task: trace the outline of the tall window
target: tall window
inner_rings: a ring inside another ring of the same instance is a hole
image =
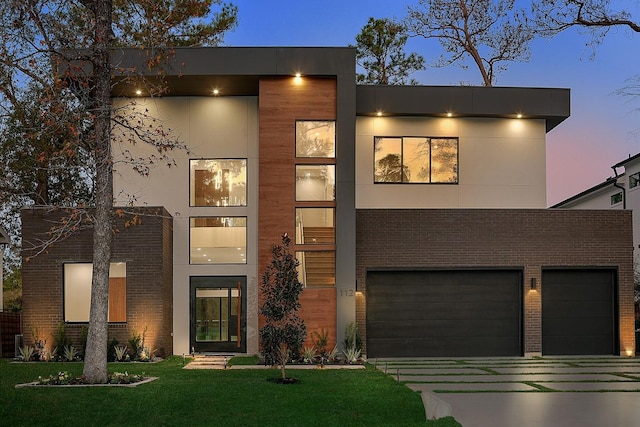
[[[403,137],[375,137],[374,142],[374,183],[458,183],[458,138]]]
[[[300,262],[298,270],[300,280],[306,286],[335,286],[335,259],[336,255],[335,232],[335,211],[336,161],[335,157],[336,147],[336,122],[332,120],[297,120],[296,125],[296,163],[295,167],[296,181],[295,192],[296,202],[301,202],[296,208],[296,256]]]
[[[190,222],[190,264],[246,264],[246,229],[247,217],[191,217]]]
[[[88,322],[89,318],[91,295],[92,273],[93,267],[91,263],[69,263],[64,265],[64,316],[65,322]],[[111,263],[109,274],[109,307],[108,322],[126,322],[126,263]]]
[[[208,206],[212,207],[231,206],[247,206],[246,188],[247,176],[247,159],[207,159],[203,160],[190,160],[190,206]]]

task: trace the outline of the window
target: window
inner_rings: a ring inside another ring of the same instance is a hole
[[[335,228],[334,224],[335,208],[296,208],[296,235],[295,244],[335,244]]]
[[[296,165],[296,201],[331,201],[335,200],[335,165]]]
[[[399,137],[375,137],[374,142],[374,183],[458,183],[458,138]]]
[[[246,264],[246,217],[192,217],[190,221],[190,264]]]
[[[633,188],[637,187],[640,183],[640,172],[639,172],[629,176],[629,188]]]
[[[301,120],[296,122],[296,157],[315,158],[335,158],[335,121],[319,121]]]
[[[297,247],[296,256],[300,264],[298,269],[299,279],[305,286],[335,286],[335,260],[336,256],[335,231],[335,211],[336,161],[335,157],[336,141],[335,131],[337,123],[333,120],[297,120],[296,125],[296,157],[295,174],[296,178],[295,193],[296,202],[304,202],[296,207],[295,240]]]
[[[229,206],[247,206],[246,187],[247,159],[208,159],[206,160],[190,160],[190,206],[210,206],[214,207]]]
[[[335,251],[297,251],[296,256],[299,262],[298,272],[299,280],[305,286],[335,286]]]
[[[611,205],[614,205],[622,202],[623,200],[623,196],[622,191],[611,196]]]
[[[91,263],[70,263],[64,265],[64,316],[65,322],[88,322],[89,318],[91,295],[92,273],[93,267]],[[108,322],[126,322],[126,263],[111,263],[109,274],[109,307]]]

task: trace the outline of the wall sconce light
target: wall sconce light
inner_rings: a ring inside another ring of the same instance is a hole
[[[356,278],[355,285],[355,291],[358,292],[359,292],[359,282]]]
[[[534,276],[532,279],[531,277],[531,282],[530,289],[532,290],[536,290],[537,288],[537,280]]]

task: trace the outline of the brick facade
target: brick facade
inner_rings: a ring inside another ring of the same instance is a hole
[[[541,273],[545,268],[560,267],[609,267],[618,271],[619,345],[621,354],[628,355],[635,351],[634,321],[632,216],[630,211],[592,211],[525,209],[429,209],[417,210],[370,209],[356,211],[356,273],[360,294],[357,299],[356,316],[359,328],[366,343],[366,273],[368,268],[463,268],[472,267],[495,268],[511,267],[523,269],[523,289],[524,353],[539,353],[542,349],[541,293],[545,291]],[[530,290],[531,278],[537,278],[537,291]]]
[[[164,208],[135,208],[142,223],[128,227],[123,226],[128,217],[115,219],[117,230],[113,238],[112,262],[126,262],[126,323],[114,323],[109,325],[108,332],[109,339],[115,338],[122,344],[126,344],[133,333],[142,334],[147,327],[146,344],[156,351],[157,356],[173,354],[172,325],[173,321],[172,255],[173,235],[172,218]],[[49,250],[36,256],[29,250],[33,243],[48,238],[49,227],[61,218],[61,212],[49,212],[44,209],[27,209],[22,212],[23,264],[22,270],[23,288],[23,313],[24,339],[26,344],[32,344],[34,331],[51,346],[54,342],[55,332],[59,324],[64,321],[63,269],[65,263],[92,263],[92,229],[85,229],[56,244]],[[81,330],[88,323],[66,323],[67,335],[75,346],[79,346]]]

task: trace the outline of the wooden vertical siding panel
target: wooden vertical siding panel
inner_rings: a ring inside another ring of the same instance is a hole
[[[295,232],[295,120],[335,120],[337,108],[336,79],[303,77],[299,81],[290,76],[281,78],[267,79],[260,80],[259,105],[259,180],[258,259],[260,276],[271,259],[271,246],[280,243],[282,235],[286,232],[293,240]],[[302,305],[301,316],[307,324],[308,332],[324,328],[329,330],[331,344],[335,344],[336,328],[336,301],[334,288],[322,289],[313,289],[306,288],[301,298]],[[264,324],[261,318],[258,325]],[[259,303],[263,302],[259,294]]]

